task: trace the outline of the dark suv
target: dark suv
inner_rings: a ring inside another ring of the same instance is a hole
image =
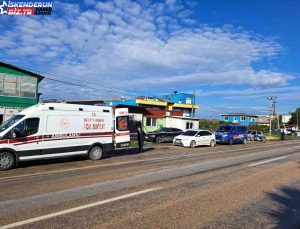
[[[183,133],[184,132],[180,129],[176,128],[163,127],[158,130],[153,132],[148,132],[145,137],[145,140],[148,141],[157,143],[168,142],[173,142],[174,137],[175,137]]]

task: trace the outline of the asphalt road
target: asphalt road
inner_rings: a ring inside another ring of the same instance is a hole
[[[300,228],[300,140],[282,142],[252,143],[245,145],[206,147],[199,147],[194,149],[175,147],[169,144],[164,144],[150,148],[141,154],[137,154],[134,150],[120,151],[116,152],[111,156],[97,162],[86,160],[82,157],[45,161],[25,162],[16,169],[0,173],[0,228],[158,228]]]

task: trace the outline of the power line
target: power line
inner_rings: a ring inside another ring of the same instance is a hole
[[[57,82],[62,83],[73,86],[81,87],[82,88],[91,89],[93,90],[105,92],[116,93],[116,91],[106,90],[92,87],[88,86],[86,86],[78,84],[65,81],[52,78],[48,77],[45,77],[44,80],[48,80]],[[122,93],[127,95],[138,96],[136,95],[126,93]]]
[[[44,80],[48,80],[57,82],[66,84],[68,85],[80,87],[94,90],[106,92],[113,93],[118,93],[127,95],[136,97],[137,96],[136,94],[126,93],[121,93],[117,91],[111,90],[106,90],[92,87],[79,84],[65,81],[56,79],[49,77],[45,77]],[[67,77],[52,73],[41,71],[37,71],[33,69],[28,69],[27,67],[27,69],[32,71],[39,72],[39,74],[44,73],[42,74],[52,75],[61,78],[65,78],[88,84],[93,85],[95,85],[95,83],[90,82],[73,78],[71,77]],[[123,88],[114,87],[112,88],[123,90],[127,90],[129,89]],[[111,85],[110,87],[112,87]]]
[[[138,96],[137,94],[125,93],[121,93],[117,91],[111,90],[106,90],[84,85],[75,83],[69,82],[62,80],[56,79],[49,77],[45,77],[44,80],[48,80],[65,84],[78,87],[94,90],[99,91],[111,93],[115,93],[114,94],[118,93],[130,96],[136,97]],[[54,76],[65,79],[69,79],[80,82],[85,83],[91,85],[95,85],[95,83],[77,79],[56,74],[43,71],[35,69],[29,68],[19,67],[30,71],[31,71],[45,74]],[[110,85],[109,87],[116,89],[131,91],[132,90],[128,90],[128,88],[117,87],[113,86]],[[158,97],[159,96],[153,95],[151,96],[156,97]]]
[[[83,80],[76,79],[68,76],[69,77],[65,76],[64,76],[52,73],[47,72],[34,69],[30,69],[28,68],[26,69],[33,71],[41,73],[39,74],[43,73],[49,75],[55,76],[60,78],[64,78],[65,80],[65,78],[77,81],[84,83],[90,84],[91,85],[95,85],[95,83],[94,82],[90,82]],[[124,90],[128,90],[128,88],[122,87],[118,87],[109,85],[111,86],[109,87],[112,87],[116,89]],[[124,93],[122,93],[126,95],[137,96],[136,94]],[[114,93],[117,91],[108,91]],[[48,76],[47,78],[49,78]],[[129,91],[131,91],[130,89]]]
[[[132,96],[136,97],[137,95],[138,94],[125,93],[121,93],[117,91],[109,90],[105,90],[88,86],[86,86],[75,83],[65,81],[56,79],[49,77],[45,77],[44,80],[48,80],[62,83],[70,85],[94,90],[106,92],[113,93],[118,93],[130,96]],[[42,74],[52,75],[61,78],[65,78],[88,84],[93,85],[95,85],[95,83],[81,80],[70,77],[63,76],[56,74],[43,71],[35,69],[30,68],[18,67],[20,68],[34,72],[38,72],[39,74],[44,73]],[[110,85],[109,87],[113,87],[113,88],[122,90],[126,90],[131,91],[126,88],[114,87]]]

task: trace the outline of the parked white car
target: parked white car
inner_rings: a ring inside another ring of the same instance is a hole
[[[175,137],[173,141],[173,144],[179,146],[189,147],[193,148],[197,146],[203,145],[207,145],[213,147],[216,145],[216,141],[215,134],[207,130],[189,130],[180,135]]]

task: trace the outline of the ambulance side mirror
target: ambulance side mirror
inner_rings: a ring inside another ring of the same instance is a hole
[[[10,138],[16,138],[17,136],[15,128],[14,130],[13,128],[10,132]]]

